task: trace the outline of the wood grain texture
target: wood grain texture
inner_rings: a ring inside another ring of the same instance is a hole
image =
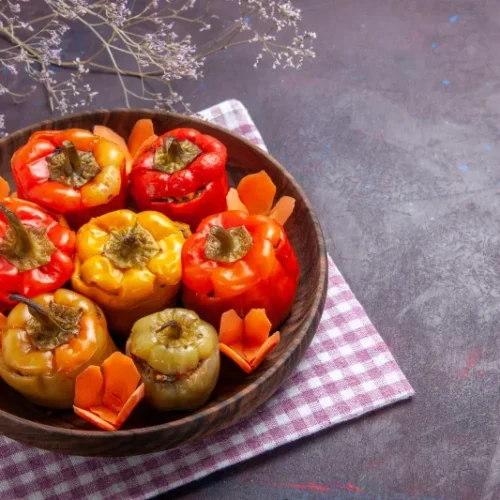
[[[283,383],[298,364],[314,335],[323,310],[327,286],[327,263],[325,246],[319,222],[301,188],[281,165],[268,154],[244,139],[222,128],[197,119],[171,113],[146,110],[104,110],[42,122],[14,133],[0,141],[0,175],[10,178],[10,159],[15,150],[24,144],[32,133],[38,130],[76,127],[90,129],[96,124],[106,125],[127,138],[136,119],[152,118],[157,134],[178,127],[193,127],[222,141],[228,147],[228,166],[230,181],[233,185],[242,175],[265,169],[277,186],[277,196],[288,195],[297,199],[295,211],[286,226],[287,233],[296,252],[301,269],[301,277],[295,303],[290,316],[281,327],[282,342],[269,358],[251,375],[244,375],[228,360],[223,358],[221,377],[210,402],[197,412],[187,414],[157,413],[144,406],[138,409],[120,432],[108,433],[97,431],[70,412],[50,412],[34,405],[0,382],[0,432],[9,437],[31,445],[67,454],[99,456],[121,456],[142,454],[168,449],[208,435],[235,423],[248,415],[267,400]]]

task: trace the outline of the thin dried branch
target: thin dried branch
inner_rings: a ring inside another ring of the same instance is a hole
[[[121,86],[125,105],[130,107],[131,99],[149,103],[159,108],[190,112],[189,106],[172,86],[177,80],[201,78],[206,58],[218,52],[242,45],[255,45],[258,49],[255,66],[268,56],[274,68],[299,68],[305,59],[316,57],[312,45],[316,35],[310,32],[299,32],[301,13],[289,0],[227,0],[239,8],[239,15],[217,33],[211,25],[215,16],[210,15],[210,1],[204,1],[204,11],[197,7],[196,0],[76,0],[44,0],[47,13],[35,18],[30,18],[29,0],[2,0],[0,7],[0,38],[3,42],[0,54],[3,72],[0,79],[6,74],[17,75],[23,71],[34,83],[24,90],[0,81],[0,96],[9,96],[18,102],[26,98],[40,85],[45,89],[51,110],[64,114],[90,104],[97,93],[91,89],[85,78],[90,71],[114,74]],[[69,39],[69,24],[73,30],[83,30],[89,37],[89,52],[74,60],[65,60],[63,47]],[[192,38],[193,28],[199,31],[212,31],[212,40],[198,49]],[[5,129],[3,115],[0,115],[0,132]],[[140,79],[140,89],[133,83],[133,79]]]

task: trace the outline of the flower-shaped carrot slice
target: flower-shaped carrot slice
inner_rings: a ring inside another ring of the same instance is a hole
[[[238,185],[237,189],[231,188],[228,193],[227,198],[228,210],[236,210],[243,211],[252,215],[256,214],[269,216],[280,224],[284,225],[294,210],[295,203],[295,199],[288,196],[284,196],[280,198],[273,208],[272,207],[277,188],[269,176],[264,170],[257,173],[248,175],[243,178]]]
[[[235,210],[242,211],[247,214],[249,213],[248,208],[244,205],[239,196],[238,191],[234,188],[230,188],[226,198],[227,198],[228,210]]]
[[[266,314],[264,309],[252,309],[242,320],[234,310],[229,310],[222,315],[221,320],[219,337],[220,351],[230,358],[242,368],[246,373],[250,373],[258,367],[269,353],[279,344],[280,338],[280,333],[276,332],[269,337],[271,329],[271,324]]]
[[[115,352],[104,361],[101,366],[90,366],[80,373],[76,379],[74,409],[76,414],[100,428],[109,431],[113,431],[119,429],[140,401],[144,398],[145,392],[144,384],[139,384],[141,377],[132,359],[119,352]]]
[[[275,220],[283,226],[289,218],[293,212],[295,205],[295,199],[291,197],[287,196],[282,196],[278,201],[270,212],[269,217]]]
[[[3,179],[0,175],[0,201],[7,197],[9,195],[10,189],[9,185],[5,179]]]
[[[237,189],[240,199],[249,211],[250,215],[266,215],[270,212],[276,192],[276,186],[266,172],[262,170],[260,172],[248,175],[241,179],[238,185]]]
[[[139,119],[135,124],[130,134],[128,141],[128,148],[132,157],[135,157],[137,152],[146,139],[154,135],[154,128],[153,123],[151,119]]]

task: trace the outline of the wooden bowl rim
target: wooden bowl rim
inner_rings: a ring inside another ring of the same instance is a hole
[[[0,140],[0,148],[15,136],[29,133],[38,130],[53,129],[52,125],[58,120],[75,119],[81,119],[98,114],[122,113],[126,115],[137,113],[152,116],[176,117],[181,120],[191,121],[195,124],[214,129],[224,134],[230,135],[235,139],[242,142],[270,162],[281,172],[300,194],[313,220],[314,231],[318,242],[319,254],[324,256],[326,266],[320,266],[319,286],[316,292],[313,303],[305,317],[301,320],[299,328],[303,332],[303,336],[295,336],[275,363],[266,370],[247,387],[212,407],[203,409],[169,422],[146,427],[139,427],[132,429],[121,429],[111,432],[105,432],[97,430],[82,430],[53,426],[33,421],[23,417],[19,417],[0,409],[0,416],[17,424],[21,423],[36,430],[49,432],[64,437],[96,437],[107,440],[112,440],[116,437],[139,436],[144,436],[169,427],[180,427],[185,424],[200,421],[207,415],[228,408],[242,400],[245,396],[259,390],[260,385],[271,378],[286,362],[301,342],[312,324],[322,301],[327,283],[328,265],[325,242],[318,218],[308,198],[302,188],[289,172],[273,157],[269,153],[245,138],[225,128],[194,116],[185,115],[168,111],[146,109],[142,108],[115,108],[113,109],[100,109],[42,121],[19,130]]]

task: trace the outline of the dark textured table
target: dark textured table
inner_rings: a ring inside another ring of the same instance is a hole
[[[298,72],[253,69],[254,51],[246,48],[215,55],[205,69],[204,82],[186,85],[193,108],[198,110],[228,98],[238,98],[247,106],[270,149],[303,186],[322,220],[329,251],[418,393],[414,399],[261,456],[177,491],[168,497],[200,499],[315,499],[480,500],[500,499],[499,337],[498,300],[500,293],[500,170],[498,166],[500,155],[500,2],[493,0],[302,0],[305,27],[318,32],[317,59]],[[11,129],[49,116],[42,93],[31,105],[13,106],[2,100],[2,108]],[[97,75],[93,78],[101,91],[99,106],[123,106],[111,76]]]

